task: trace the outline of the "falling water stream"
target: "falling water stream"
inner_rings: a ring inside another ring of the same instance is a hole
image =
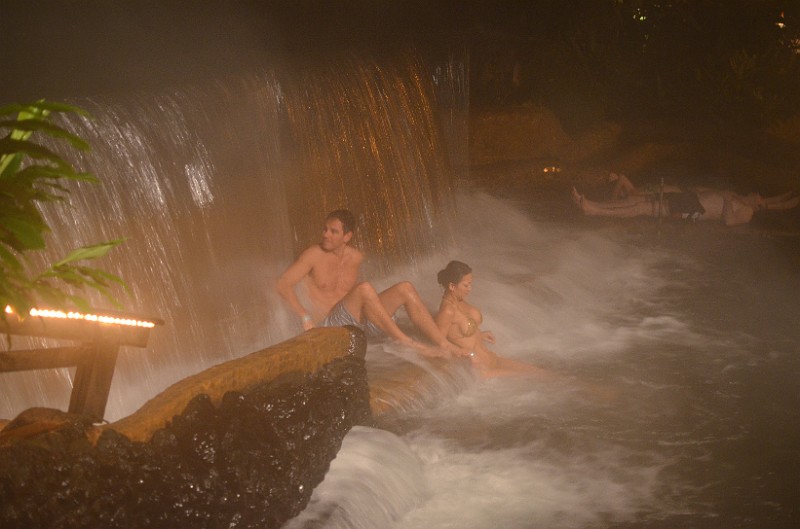
[[[426,61],[410,52],[380,62],[368,55],[344,54],[323,64],[281,72],[248,73],[206,83],[131,94],[95,96],[72,102],[90,112],[92,119],[68,116],[63,124],[87,140],[93,150],[75,161],[77,166],[98,175],[103,184],[73,187],[68,206],[49,207],[44,213],[53,230],[45,260],[55,261],[75,246],[124,237],[126,242],[98,265],[125,278],[132,294],[117,293],[126,310],[165,319],[166,326],[155,330],[146,350],[128,348],[120,355],[105,418],[112,421],[135,411],[143,402],[177,380],[216,363],[272,345],[302,330],[287,314],[274,291],[273,282],[299,251],[316,240],[326,212],[346,206],[359,215],[358,246],[373,255],[371,270],[380,272],[402,263],[413,263],[419,254],[444,245],[449,237],[456,169],[465,165],[466,78],[463,60],[450,51]],[[1,375],[0,417],[11,418],[29,406],[65,408],[71,388],[71,372],[59,370]],[[12,346],[16,349],[58,344],[16,337]],[[108,307],[107,300],[92,298],[98,307]]]

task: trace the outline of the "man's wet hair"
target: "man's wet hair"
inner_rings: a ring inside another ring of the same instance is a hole
[[[335,219],[339,220],[342,224],[344,233],[353,232],[355,225],[355,217],[352,212],[346,209],[338,209],[329,213],[326,220]]]

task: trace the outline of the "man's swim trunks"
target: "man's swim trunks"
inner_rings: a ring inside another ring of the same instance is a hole
[[[340,300],[333,308],[325,318],[319,325],[322,327],[340,327],[348,325],[354,326],[362,330],[367,337],[376,337],[385,335],[378,327],[368,320],[364,323],[362,323],[352,316]]]
[[[696,193],[688,191],[681,191],[683,192],[665,193],[664,197],[668,205],[670,214],[685,219],[696,219],[706,212],[698,198]]]

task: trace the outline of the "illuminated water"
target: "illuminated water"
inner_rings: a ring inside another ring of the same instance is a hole
[[[104,183],[74,187],[68,206],[49,208],[44,212],[53,229],[47,255],[52,263],[77,246],[126,236],[126,243],[97,265],[124,277],[132,294],[117,293],[126,310],[165,319],[166,325],[155,330],[146,350],[123,348],[117,365],[105,418],[112,421],[128,414],[170,384],[213,364],[263,348],[295,335],[302,328],[285,312],[272,284],[297,253],[317,239],[326,213],[341,206],[351,208],[361,221],[356,244],[373,255],[371,270],[379,271],[414,262],[418,254],[448,243],[456,173],[466,162],[466,80],[463,62],[448,52],[426,60],[409,53],[379,62],[367,54],[339,56],[323,65],[293,65],[292,71],[254,73],[153,92],[95,96],[73,102],[91,112],[93,120],[73,118],[63,124],[86,139],[93,149],[75,164],[96,174]],[[12,418],[31,405],[65,409],[70,397],[71,373],[63,369],[0,375],[0,418]],[[14,349],[64,344],[16,338]],[[110,303],[94,296],[95,306],[108,309]]]
[[[299,249],[314,241],[324,211],[346,204],[359,212],[365,225],[356,238],[372,259],[367,271],[380,287],[410,277],[433,308],[439,300],[434,273],[453,257],[471,263],[477,275],[473,301],[484,310],[486,326],[498,336],[498,352],[550,368],[563,377],[549,384],[520,380],[470,381],[466,369],[436,389],[434,405],[413,407],[386,427],[394,433],[358,427],[348,439],[317,499],[296,525],[338,527],[458,528],[693,527],[795,527],[798,518],[800,407],[797,313],[800,309],[796,236],[702,226],[692,230],[666,230],[659,238],[653,225],[634,223],[545,222],[516,211],[510,203],[468,193],[453,201],[457,173],[463,169],[464,126],[458,101],[437,96],[458,93],[458,70],[428,70],[412,59],[387,69],[367,61],[286,78],[260,74],[200,87],[83,101],[97,121],[71,123],[99,139],[88,162],[105,182],[101,190],[81,191],[72,211],[51,217],[58,236],[77,244],[124,235],[131,238],[108,266],[128,279],[134,294],[127,308],[165,318],[147,350],[123,350],[112,389],[108,419],[125,416],[167,385],[206,366],[274,343],[300,330],[274,297],[271,282]],[[64,407],[69,395],[69,372],[1,376],[0,417],[12,417],[30,405]],[[391,345],[377,344],[368,351],[371,370],[409,356]],[[454,85],[437,93],[436,82]]]
[[[414,272],[413,279],[433,307],[439,302],[434,273],[451,258],[465,260],[475,269],[474,302],[484,310],[485,326],[498,336],[497,351],[550,368],[564,377],[551,383],[503,379],[452,387],[431,407],[422,406],[387,425],[397,436],[365,428],[353,431],[308,510],[287,527],[486,528],[553,528],[796,527],[800,494],[800,333],[798,329],[800,270],[795,236],[763,234],[754,229],[733,231],[711,225],[670,228],[659,236],[655,224],[551,223],[531,220],[508,204],[482,195],[460,200],[459,235],[455,247]],[[387,355],[408,355],[383,343],[371,349],[373,365]]]

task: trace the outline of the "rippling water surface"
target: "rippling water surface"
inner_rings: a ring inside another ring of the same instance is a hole
[[[433,396],[378,430],[354,429],[310,508],[290,526],[433,528],[553,528],[796,527],[800,482],[800,353],[798,235],[749,226],[728,230],[714,224],[657,226],[654,222],[601,222],[597,219],[545,220],[501,200],[477,193],[454,194],[466,169],[467,70],[463,58],[449,56],[427,61],[410,54],[391,63],[353,56],[320,68],[249,75],[173,90],[80,100],[96,118],[66,123],[92,142],[95,150],[80,161],[105,181],[98,189],[79,188],[68,211],[47,214],[53,225],[56,256],[74,246],[127,235],[129,239],[105,266],[128,279],[134,293],[128,308],[167,319],[146,350],[122,352],[111,391],[107,419],[122,418],[174,381],[216,363],[265,347],[300,331],[270,286],[298,251],[314,241],[325,212],[344,205],[356,210],[362,223],[356,239],[372,260],[367,270],[378,287],[411,278],[432,309],[439,303],[435,274],[453,257],[469,263],[476,273],[472,301],[483,309],[485,326],[496,334],[498,353],[551,369],[554,380],[504,379],[476,382],[465,367],[433,389]],[[29,406],[63,407],[69,398],[71,373],[64,369],[43,374],[5,374],[0,377],[0,416],[10,418]],[[367,358],[373,373],[417,358],[385,342],[371,346]]]
[[[431,406],[420,406],[387,425],[396,435],[363,427],[353,431],[308,510],[289,527],[511,528],[638,527],[792,527],[797,523],[800,485],[800,359],[798,320],[800,275],[796,236],[752,229],[728,230],[715,225],[667,226],[659,233],[655,224],[536,222],[498,199],[474,194],[459,200],[459,234],[453,249],[408,272],[432,308],[439,303],[434,273],[453,257],[469,263],[476,273],[472,301],[483,309],[485,328],[495,331],[498,352],[551,369],[559,377],[547,382],[525,379],[498,379],[452,386]],[[407,357],[408,353],[383,344],[371,346],[368,360],[379,365],[384,356]]]

